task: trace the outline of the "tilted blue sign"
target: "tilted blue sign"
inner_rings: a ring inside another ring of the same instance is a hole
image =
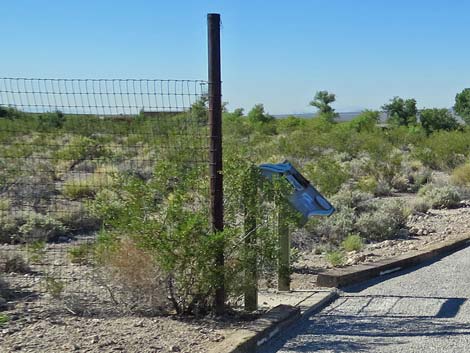
[[[284,163],[274,164],[263,164],[259,166],[261,170],[262,175],[269,179],[276,175],[282,176],[293,186],[293,192],[289,197],[289,201],[295,209],[305,217],[320,216],[330,216],[335,210],[335,209],[326,198],[321,195],[310,183],[307,179],[300,174],[289,162],[285,161]]]

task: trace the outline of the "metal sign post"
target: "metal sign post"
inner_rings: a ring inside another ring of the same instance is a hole
[[[281,176],[286,179],[292,187],[292,192],[288,196],[288,200],[294,209],[302,215],[304,223],[309,217],[316,216],[330,216],[335,210],[333,206],[311,185],[309,181],[298,172],[288,161],[277,164],[266,164],[260,165],[262,175],[271,180],[274,176]],[[277,233],[279,241],[278,268],[278,291],[290,291],[290,234],[287,219],[287,211],[282,200],[277,200]]]

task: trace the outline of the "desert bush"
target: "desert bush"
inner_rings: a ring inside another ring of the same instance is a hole
[[[99,190],[106,187],[111,186],[114,181],[117,174],[117,170],[115,167],[107,165],[107,166],[98,166],[93,173],[85,176],[81,176],[77,178],[72,178],[63,183],[62,192],[65,196],[73,200],[94,197]]]
[[[364,111],[349,122],[350,127],[355,130],[359,132],[364,131],[372,131],[376,126],[379,121],[379,117],[380,113],[377,111],[364,110],[366,111]]]
[[[341,244],[344,250],[347,251],[358,251],[362,249],[363,247],[363,240],[360,235],[356,234],[349,234],[342,242]]]
[[[40,172],[33,167],[30,167],[36,172],[28,175],[18,177],[8,191],[9,195],[15,195],[10,198],[11,206],[22,207],[26,204],[31,205],[34,207],[44,207],[50,200],[54,198],[57,193],[55,186],[55,183],[51,176]]]
[[[368,167],[368,174],[374,176],[376,179],[378,184],[375,194],[382,196],[383,195],[388,195],[390,192],[393,179],[400,175],[402,167],[402,153],[394,149],[390,146],[377,146],[377,150],[370,153],[371,158]]]
[[[53,159],[56,160],[56,174],[59,178],[65,173],[72,169],[77,165],[86,160],[98,159],[110,156],[110,151],[105,146],[95,139],[88,137],[77,135],[73,135],[64,147],[54,152]]]
[[[423,197],[425,201],[429,203],[432,208],[453,208],[458,206],[461,199],[458,191],[459,190],[452,186],[438,186],[432,183],[428,183],[419,190],[419,195]]]
[[[6,273],[14,273],[25,274],[31,272],[31,269],[28,264],[23,257],[19,254],[18,253],[8,254],[4,252],[3,254],[5,259],[5,261],[3,265],[3,271]]]
[[[48,131],[52,129],[58,129],[62,128],[66,119],[63,113],[59,111],[47,113],[39,114],[37,118],[39,122],[39,126],[38,127],[40,131]]]
[[[149,250],[145,250],[138,246],[134,240],[127,238],[122,238],[110,247],[101,248],[98,253],[100,267],[105,280],[105,285],[109,292],[113,301],[125,312],[138,313],[149,315],[167,312],[170,305],[168,294],[172,289],[168,287],[172,285],[164,271],[161,270],[153,255]],[[91,244],[83,245],[74,252],[74,259],[81,262],[87,259],[88,255],[93,248]]]
[[[275,121],[277,125],[277,129],[279,133],[289,133],[295,131],[297,131],[303,129],[306,125],[306,119],[300,118],[293,116],[289,116],[287,117],[282,119],[278,119]]]
[[[345,264],[345,256],[343,252],[339,250],[329,250],[331,251],[327,251],[326,256],[327,261],[333,266],[335,267],[339,267]]]
[[[313,162],[305,165],[304,168],[307,178],[323,193],[327,195],[332,195],[338,192],[341,187],[350,177],[349,173],[342,168],[340,164],[333,159],[327,156],[323,156],[317,159]]]
[[[136,177],[127,177],[118,178],[116,185],[99,193],[90,204],[92,211],[103,219],[104,232],[95,251],[97,255],[119,246],[126,238],[134,243],[136,247],[151,256],[156,267],[165,278],[166,297],[170,297],[170,302],[178,313],[205,313],[213,306],[214,291],[220,281],[224,280],[229,298],[235,296],[243,285],[243,270],[250,265],[251,251],[256,251],[260,272],[269,269],[266,258],[275,259],[277,255],[273,233],[267,226],[256,228],[257,241],[251,250],[245,250],[243,245],[244,225],[240,218],[247,206],[260,223],[265,219],[258,219],[258,211],[243,203],[245,188],[252,184],[260,186],[261,193],[265,185],[276,185],[276,182],[268,183],[262,179],[258,169],[237,158],[237,163],[231,160],[226,161],[224,171],[226,206],[225,212],[226,226],[223,232],[213,233],[210,228],[205,192],[207,185],[205,166],[187,166],[163,161],[158,164],[150,180],[146,181]],[[226,248],[226,261],[223,269],[212,264],[221,245]],[[273,202],[275,196],[255,198],[255,203],[259,200],[265,200],[267,209]]]
[[[421,186],[429,182],[431,179],[432,174],[430,169],[424,166],[420,161],[411,159],[409,155],[408,155],[403,164],[403,172],[402,170],[403,177],[407,179],[408,183],[408,187],[407,191],[417,192]]]
[[[10,210],[11,205],[11,201],[9,198],[1,197],[0,198],[0,216],[4,216],[2,215],[6,213]]]
[[[0,243],[10,243],[17,232],[19,225],[18,219],[11,214],[6,212],[0,212]]]
[[[438,131],[429,136],[430,137],[414,148],[412,152],[413,157],[421,161],[424,165],[436,170],[447,170],[452,169],[465,162],[466,158],[470,150],[470,145],[469,132],[455,131]]]
[[[364,192],[361,190],[355,189],[350,185],[345,184],[339,191],[339,192],[332,196],[330,200],[334,207],[339,210],[345,207],[348,208],[354,209],[360,212],[367,208],[367,206],[373,198],[373,194],[369,192]]]
[[[54,299],[61,299],[62,296],[65,289],[65,282],[57,277],[55,274],[48,273],[47,272],[45,276],[44,276],[42,284],[45,291]]]
[[[377,184],[374,194],[376,196],[388,196],[392,194],[392,189],[391,182],[393,182],[393,179],[389,182],[385,180],[382,179],[378,181]]]
[[[403,203],[396,201],[392,202],[384,202],[376,206],[375,210],[362,213],[358,218],[354,226],[355,230],[365,239],[375,241],[379,241],[393,238],[404,225],[406,221],[404,212]]]
[[[374,176],[367,176],[359,179],[357,183],[357,188],[361,191],[366,193],[375,194],[376,191],[378,186],[378,182]]]
[[[393,189],[399,192],[405,192],[409,191],[409,179],[402,175],[396,175],[392,180],[391,185]]]
[[[416,213],[416,212],[420,213],[424,213],[428,211],[431,207],[429,201],[422,197],[418,197],[418,198],[412,200],[408,203],[409,213]]]
[[[87,242],[73,247],[68,250],[68,256],[71,262],[77,264],[86,264],[92,261],[93,261],[94,253],[94,245],[93,243],[89,243]]]
[[[356,215],[354,209],[347,206],[342,206],[330,217],[321,219],[314,223],[313,223],[311,231],[319,237],[324,242],[329,242],[334,244],[338,244],[349,234],[354,231],[354,224],[356,219]]]
[[[63,201],[55,204],[53,209],[49,210],[47,214],[65,226],[70,233],[77,233],[79,232],[84,233],[97,230],[101,227],[101,220],[92,214],[92,213],[83,203],[75,201]]]
[[[31,212],[26,215],[25,219],[25,223],[19,228],[19,241],[25,243],[30,243],[38,241],[47,241],[52,240],[61,235],[65,234],[67,229],[63,224],[49,216],[37,213]]]
[[[468,163],[464,164],[457,167],[452,171],[451,180],[453,184],[459,186],[466,187],[470,186],[470,164]]]

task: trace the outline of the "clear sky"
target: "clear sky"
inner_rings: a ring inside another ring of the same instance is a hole
[[[206,13],[219,12],[222,18],[222,66],[224,100],[229,102],[229,109],[240,107],[250,109],[255,103],[262,103],[271,114],[314,112],[308,104],[316,91],[326,89],[336,94],[337,100],[334,106],[339,112],[366,108],[377,109],[394,96],[417,99],[419,107],[449,107],[453,105],[455,94],[470,85],[470,1],[460,0],[295,0],[224,0],[173,0],[112,0],[0,0],[0,77],[112,78],[146,78],[207,79]]]

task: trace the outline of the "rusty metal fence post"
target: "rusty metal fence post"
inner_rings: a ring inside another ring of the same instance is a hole
[[[220,44],[220,14],[207,14],[208,26],[208,53],[209,117],[210,139],[209,147],[210,199],[210,209],[212,232],[218,232],[223,231],[224,222],[223,209],[223,186],[222,163],[222,113],[221,90],[221,67]],[[225,311],[224,260],[224,243],[222,239],[217,245],[215,260],[216,269],[219,275],[215,296],[215,310],[217,314],[221,314]]]

